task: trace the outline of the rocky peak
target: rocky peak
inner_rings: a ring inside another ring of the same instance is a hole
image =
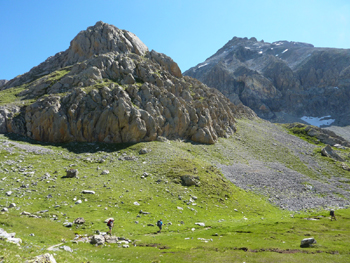
[[[260,57],[266,55],[281,56],[285,57],[290,54],[291,54],[293,50],[299,50],[303,48],[311,48],[315,47],[311,44],[299,42],[289,41],[282,40],[271,43],[266,42],[263,40],[259,41],[254,37],[248,38],[246,37],[242,38],[238,37],[234,37],[229,41],[211,57],[206,60],[217,60],[218,58],[222,59],[224,57],[236,56],[242,61],[248,60],[254,58]],[[285,52],[290,51],[287,53]]]
[[[288,122],[288,118],[302,123],[301,118],[305,116],[314,117],[332,116],[335,125],[350,125],[349,103],[350,99],[350,51],[345,49],[323,48],[315,47],[311,44],[291,41],[277,41],[272,43],[258,41],[254,38],[242,38],[234,37],[229,41],[212,56],[198,65],[187,70],[184,75],[194,77],[211,87],[217,88],[230,99],[233,103],[238,104],[242,103],[251,108],[261,117],[276,122]]]
[[[112,25],[99,21],[94,25],[79,33],[71,42],[68,51],[68,60],[67,64],[70,64],[86,60],[92,56],[109,52],[126,53],[134,53],[143,56],[148,50],[147,46],[134,34],[128,31],[119,29]]]
[[[96,25],[80,32],[71,42],[69,49],[50,58],[19,78],[12,79],[5,88],[22,86],[15,92],[22,102],[16,104],[0,107],[0,132],[10,132],[23,135],[39,141],[58,142],[68,142],[72,141],[89,142],[100,141],[112,143],[122,143],[170,139],[182,139],[211,144],[216,142],[218,138],[230,136],[235,130],[235,117],[246,116],[254,117],[255,113],[243,106],[235,106],[219,92],[190,77],[183,77],[177,63],[164,54],[149,50],[134,34],[99,21]]]
[[[48,74],[61,68],[67,67],[86,60],[90,58],[110,52],[117,54],[128,54],[132,53],[142,56],[148,52],[147,46],[134,34],[128,31],[120,29],[112,25],[99,21],[93,26],[89,27],[85,30],[81,31],[71,42],[69,47],[66,51],[58,53],[54,56],[49,57],[46,61],[33,68],[27,73],[13,79],[6,84],[2,89],[17,86],[21,83],[30,82],[40,77]]]

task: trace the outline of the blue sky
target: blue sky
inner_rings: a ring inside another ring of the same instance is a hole
[[[145,0],[94,0],[62,0],[58,1],[26,0],[0,0],[0,79],[10,79],[29,70],[55,54],[68,48],[71,40],[80,32],[100,20],[135,33],[149,48],[164,53],[172,58],[180,67],[183,72],[208,58],[235,36],[242,37],[255,37],[266,42],[272,42],[282,40],[306,42],[321,47],[350,48],[350,0],[296,0],[292,1],[270,0],[233,0],[229,1],[219,0],[214,1],[176,0],[169,1]]]

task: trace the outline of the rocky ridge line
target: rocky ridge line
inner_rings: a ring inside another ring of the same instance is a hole
[[[342,126],[350,124],[350,113],[349,109],[350,93],[350,49],[319,48],[307,43],[281,41],[270,43],[259,41],[254,38],[241,38],[235,37],[205,61],[188,70],[184,74],[198,79],[209,86],[218,89],[236,105],[243,104],[253,109],[259,117],[276,122],[290,122],[290,120],[301,122],[300,118],[304,116],[320,117],[331,116],[335,120],[334,125]]]

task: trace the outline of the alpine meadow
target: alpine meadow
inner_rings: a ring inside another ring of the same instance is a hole
[[[321,49],[305,43],[287,42],[266,43],[252,39],[233,39],[209,59],[182,74],[176,62],[164,54],[151,50],[133,33],[100,21],[77,34],[66,51],[60,52],[23,74],[0,84],[0,262],[256,262],[350,262],[350,136],[348,102],[350,97],[349,50]],[[335,119],[324,126],[311,125],[304,117],[317,116],[330,120],[329,112]],[[338,66],[330,70],[316,66],[323,58]],[[110,219],[114,219],[113,225],[107,226]],[[337,99],[344,109],[337,105]]]

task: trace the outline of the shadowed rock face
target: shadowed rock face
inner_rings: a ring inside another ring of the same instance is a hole
[[[6,80],[0,80],[0,88],[5,85],[8,81]]]
[[[177,64],[169,57],[155,51],[150,51],[134,34],[99,21],[96,25],[80,32],[71,42],[69,49],[55,55],[23,75],[9,81],[2,89],[7,89],[25,84],[25,90],[18,94],[26,100],[35,100],[26,106],[8,105],[0,107],[0,132],[12,132],[27,136],[38,141],[59,142],[81,141],[86,142],[100,141],[114,143],[148,141],[155,140],[159,137],[187,139],[201,143],[215,143],[219,137],[227,137],[235,132],[234,117],[245,116],[255,116],[254,112],[243,106],[235,106],[217,90],[209,88],[197,80],[187,77],[183,77]]]
[[[234,103],[238,106],[241,102],[255,111],[259,117],[278,122],[288,121],[281,116],[286,113],[292,117],[312,116],[319,117],[330,115],[336,120],[334,124],[342,126],[350,124],[350,49],[315,48],[311,44],[283,41],[268,43],[251,38],[251,39],[235,37],[204,62],[188,70],[184,74],[198,79],[209,86],[218,89]]]

